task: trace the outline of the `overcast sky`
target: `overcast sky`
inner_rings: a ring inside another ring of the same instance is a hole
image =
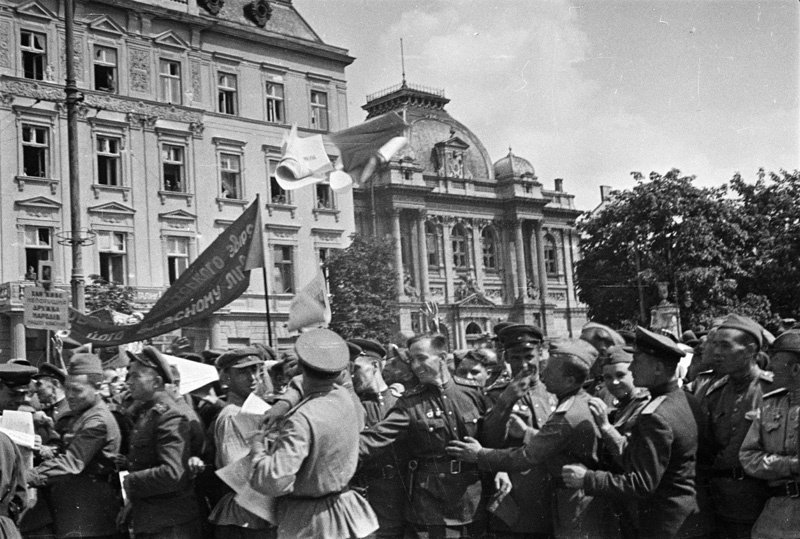
[[[494,162],[507,154],[509,148],[532,163],[541,182],[552,189],[554,178],[564,178],[565,190],[576,194],[578,209],[591,209],[599,203],[599,186],[632,187],[631,171],[666,173],[671,167],[696,176],[699,185],[717,185],[729,180],[736,171],[753,181],[758,170],[798,169],[798,45],[798,0],[677,1],[449,0],[294,0],[294,5],[326,43],[346,48],[357,59],[347,70],[350,124],[364,120],[365,95],[401,82],[400,37],[404,40],[407,82],[444,89],[451,102],[446,109],[481,139]]]

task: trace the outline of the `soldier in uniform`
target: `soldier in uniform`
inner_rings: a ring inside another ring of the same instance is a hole
[[[542,379],[548,392],[553,393],[558,398],[558,406],[540,430],[527,429],[522,420],[511,414],[511,430],[517,429],[524,432],[523,446],[506,449],[484,449],[478,441],[470,437],[450,442],[447,452],[453,457],[469,463],[478,463],[480,469],[490,471],[524,471],[538,465],[544,465],[556,485],[553,508],[553,525],[555,536],[561,538],[613,537],[616,524],[610,522],[605,510],[608,505],[578,491],[566,488],[560,480],[563,465],[580,463],[594,469],[598,464],[599,433],[588,408],[589,395],[582,389],[596,356],[588,350],[586,344],[573,339],[551,343],[548,362],[542,372]]]
[[[774,374],[774,385],[781,388],[765,394],[739,452],[740,461],[747,474],[769,482],[770,497],[753,528],[751,536],[755,539],[795,539],[800,537],[800,331],[790,329],[778,337],[771,348],[771,364]]]
[[[41,463],[32,472],[28,482],[35,486],[49,485],[45,493],[53,519],[56,537],[60,539],[78,537],[110,537],[116,534],[116,518],[122,504],[116,476],[115,457],[120,448],[121,436],[118,424],[98,392],[103,379],[103,373],[99,357],[93,354],[80,353],[72,356],[65,385],[69,411],[61,418],[65,428],[63,439],[64,447],[60,454]]]
[[[54,424],[57,423],[59,418],[69,410],[69,406],[66,398],[64,385],[65,385],[67,373],[61,369],[49,363],[45,363],[39,367],[39,371],[34,377],[36,383],[37,395],[42,409],[48,417],[52,419]]]
[[[302,372],[303,398],[282,419],[275,439],[269,448],[263,437],[256,437],[251,450],[253,470],[251,485],[256,490],[277,498],[276,518],[278,539],[313,538],[363,538],[377,529],[377,518],[368,503],[348,486],[358,465],[359,419],[357,407],[348,390],[337,384],[336,380],[349,363],[348,346],[341,337],[328,329],[314,329],[301,334],[295,344]]]
[[[635,385],[649,389],[652,399],[641,411],[622,452],[622,473],[592,470],[581,464],[563,466],[562,475],[565,485],[575,489],[581,489],[590,495],[636,500],[636,537],[661,538],[674,538],[687,516],[696,509],[694,482],[698,434],[693,413],[685,392],[678,387],[677,368],[679,360],[686,354],[666,337],[637,326],[635,348],[626,350],[634,352],[634,359],[630,367]]]
[[[739,450],[751,423],[754,412],[760,405],[763,394],[771,390],[772,373],[762,371],[755,362],[762,345],[762,327],[749,318],[733,314],[727,317],[717,329],[712,356],[715,371],[722,377],[709,387],[702,404],[709,417],[711,443],[708,454],[700,456],[710,463],[709,478],[718,531],[721,539],[749,538],[752,527],[759,515],[768,497],[767,486],[764,481],[746,474],[739,461]]]
[[[543,337],[540,328],[528,325],[511,325],[502,329],[498,335],[499,342],[504,346],[504,353],[514,379],[503,384],[497,384],[489,393],[495,403],[484,419],[486,445],[490,447],[518,447],[522,445],[525,433],[536,434],[548,420],[557,403],[555,396],[548,392],[539,378],[540,357],[539,350]],[[536,537],[548,537],[552,532],[552,517],[550,507],[553,491],[552,481],[544,465],[535,465],[530,470],[510,472],[511,492],[505,497],[502,492],[495,493],[494,501],[499,503],[490,522],[491,530],[497,538]],[[507,426],[512,415],[522,420],[525,429],[516,428],[510,431]]]
[[[447,348],[446,338],[440,335],[420,335],[410,339],[407,344],[411,366],[421,385],[407,390],[381,422],[361,433],[360,458],[365,465],[387,450],[393,443],[397,443],[410,460],[408,481],[410,493],[406,514],[408,527],[406,536],[423,538],[480,537],[485,526],[481,475],[475,464],[464,464],[448,456],[446,446],[450,441],[468,437],[482,437],[480,420],[488,406],[488,401],[476,383],[452,378],[446,364]]]
[[[407,493],[404,485],[403,476],[407,463],[395,443],[388,452],[359,467],[351,483],[362,491],[377,515],[379,528],[374,537],[402,539],[405,532],[405,523],[404,512]],[[356,357],[351,358],[354,388],[364,408],[366,427],[370,428],[384,419],[390,409],[395,405],[397,398],[392,394],[381,373],[381,365],[386,353],[384,348],[379,343],[364,339],[355,339],[348,342],[348,346],[354,346],[360,351]]]
[[[165,384],[172,382],[170,367],[163,355],[154,348],[146,345],[140,354],[128,353],[131,360],[129,371],[129,389],[137,408],[128,457],[129,474],[125,477],[123,487],[129,499],[118,520],[123,524],[132,519],[132,528],[137,539],[192,539],[200,536],[199,508],[187,465],[190,455],[189,432],[188,422],[165,390]]]

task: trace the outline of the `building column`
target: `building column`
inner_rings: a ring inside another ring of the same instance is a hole
[[[209,349],[218,349],[222,348],[221,338],[221,334],[220,319],[219,315],[213,315],[208,318],[209,332]]]
[[[420,299],[424,301],[429,295],[429,274],[426,234],[425,226],[426,218],[426,214],[424,210],[419,210],[417,220],[417,229],[418,235],[417,240],[419,255],[419,268],[420,278],[419,283],[420,295]]]
[[[483,261],[483,252],[481,238],[481,233],[479,224],[475,223],[469,231],[472,237],[472,250],[474,254],[473,261],[473,265],[476,284],[479,290],[483,291],[484,272]]]
[[[450,234],[450,223],[453,221],[445,220],[442,224],[443,262],[445,273],[445,280],[446,284],[445,291],[445,302],[450,303],[454,301],[455,295],[455,290],[453,262],[453,252]]]
[[[400,209],[394,208],[392,210],[392,235],[394,240],[395,250],[395,262],[397,273],[397,292],[398,298],[404,297],[404,279],[402,259],[401,233],[400,220]]]
[[[524,257],[524,243],[522,229],[522,220],[517,220],[515,223],[515,247],[517,266],[517,284],[516,298],[525,298],[527,289],[526,268]]]
[[[25,359],[27,355],[26,346],[26,329],[24,323],[24,317],[23,313],[9,313],[11,334],[11,340],[12,358],[21,358]]]
[[[540,221],[534,221],[534,229],[536,244],[536,254],[539,277],[540,298],[541,298],[543,304],[546,303],[547,295],[547,276],[544,257],[544,235]]]

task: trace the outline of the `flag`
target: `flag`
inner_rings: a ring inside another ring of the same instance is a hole
[[[249,271],[253,269],[266,267],[265,258],[264,235],[264,228],[261,214],[260,195],[256,195],[256,199],[254,203],[257,208],[253,229],[251,243],[244,266],[244,271]]]
[[[293,331],[313,325],[318,324],[327,326],[331,319],[331,312],[324,275],[320,268],[316,276],[297,294],[290,304],[288,326],[288,330]]]
[[[295,123],[283,143],[283,154],[275,171],[276,179],[281,187],[286,190],[293,190],[313,183],[317,183],[326,179],[328,173],[334,170],[325,149],[321,135],[304,138],[299,138]]]

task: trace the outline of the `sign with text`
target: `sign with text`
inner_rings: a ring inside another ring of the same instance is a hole
[[[29,329],[41,329],[57,331],[67,329],[69,325],[69,297],[67,292],[53,289],[47,290],[43,287],[38,286],[27,289],[24,302],[24,325]]]

